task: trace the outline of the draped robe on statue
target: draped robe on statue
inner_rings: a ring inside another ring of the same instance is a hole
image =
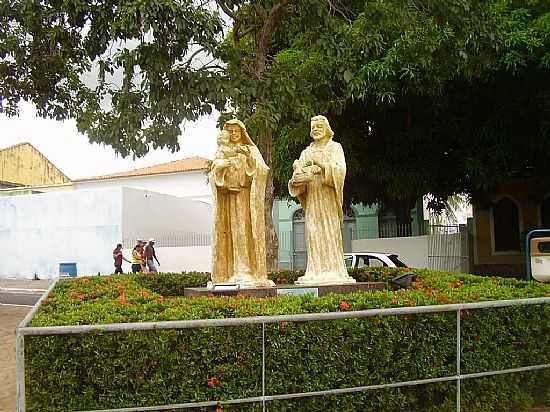
[[[298,161],[298,165],[306,165],[321,162],[327,166],[320,174],[313,175],[313,179],[306,184],[289,181],[288,187],[290,195],[297,197],[305,213],[305,229],[308,259],[305,275],[298,279],[297,284],[310,285],[352,283],[356,281],[349,276],[344,261],[341,228],[343,217],[343,192],[346,167],[344,153],[340,144],[331,140],[326,145],[318,146],[313,143],[302,152]]]
[[[242,126],[240,145],[246,145],[250,151],[248,156],[240,154],[234,158],[235,166],[224,166],[227,161],[219,149],[208,177],[212,188],[214,207],[214,220],[212,250],[212,283],[237,283],[245,287],[272,286],[273,282],[267,280],[265,229],[265,187],[269,169],[265,163],[259,151]]]

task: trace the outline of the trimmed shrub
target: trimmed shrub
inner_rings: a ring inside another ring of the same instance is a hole
[[[260,396],[262,392],[262,325],[250,325],[242,327],[217,327],[196,329],[144,331],[58,336],[35,336],[25,338],[27,405],[29,411],[56,411],[130,407]],[[435,273],[427,270],[413,270],[417,277],[411,289],[395,291],[379,291],[323,296],[285,296],[263,299],[238,297],[200,298],[167,297],[157,291],[176,292],[165,285],[173,277],[181,276],[180,289],[187,274],[97,277],[60,281],[30,323],[35,326],[239,317],[282,314],[310,313],[546,296],[550,296],[550,285],[523,282],[514,279],[484,278],[462,274]],[[456,316],[455,312],[408,316],[392,316],[332,321],[286,322],[266,325],[266,395],[294,393],[448,376],[456,373]],[[462,312],[461,372],[470,373],[548,363],[550,350],[550,304]],[[457,384],[451,382],[336,396],[268,402],[270,411],[346,411],[351,410],[402,411],[453,411]],[[508,411],[525,408],[549,395],[550,371],[541,371],[468,380],[462,383],[463,411]],[[353,272],[357,278],[372,280],[388,279],[402,272],[398,269]],[[261,411],[261,404],[223,407],[225,411]],[[298,274],[289,272],[279,276],[287,281]],[[199,274],[191,274],[188,282],[198,281]]]
[[[161,295],[166,296],[183,296],[185,287],[204,287],[210,279],[210,273],[204,272],[183,272],[181,273],[141,273],[136,275],[135,280],[144,287]]]

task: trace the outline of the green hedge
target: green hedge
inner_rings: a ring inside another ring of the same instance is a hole
[[[129,407],[261,396],[262,334],[261,325],[241,327],[86,334],[78,336],[29,337],[25,340],[27,404],[29,411],[58,411]],[[318,298],[285,296],[263,299],[235,297],[205,298],[186,298],[158,293],[181,290],[186,282],[195,285],[204,274],[170,274],[82,278],[60,281],[31,322],[32,326],[236,317],[337,311],[542,296],[550,296],[550,285],[523,282],[514,279],[484,278],[462,274],[435,273],[425,270],[413,270],[418,277],[411,290],[381,291],[326,296]],[[323,322],[283,322],[266,326],[266,395],[312,391],[447,376],[456,373],[456,313],[384,317]],[[463,312],[462,317],[462,373],[468,373],[546,363],[550,361],[550,305]],[[455,383],[440,383],[407,388],[375,391],[357,394],[267,403],[269,411],[453,411],[455,402]],[[464,381],[462,389],[463,411],[508,411],[525,409],[538,401],[550,399],[550,371],[542,371]],[[401,271],[392,269],[351,273],[359,279],[378,280],[390,278]],[[225,407],[225,411],[261,410],[261,404]],[[278,277],[287,283],[297,273],[289,272]],[[167,286],[173,281],[179,282],[177,288]]]

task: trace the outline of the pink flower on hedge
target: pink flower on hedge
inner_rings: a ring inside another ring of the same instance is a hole
[[[214,377],[208,378],[207,383],[208,387],[211,388],[215,387],[219,382],[219,380],[216,376],[212,376]]]
[[[339,305],[339,309],[342,311],[346,311],[350,309],[350,305],[345,301],[341,301]]]

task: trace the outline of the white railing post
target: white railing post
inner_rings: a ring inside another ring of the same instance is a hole
[[[457,412],[460,412],[461,408],[461,348],[461,316],[462,310],[458,308],[456,317],[457,323],[456,329],[457,333],[456,350],[457,348],[456,365],[457,387],[456,400],[456,404]]]
[[[262,411],[265,412],[265,322],[262,322]]]
[[[25,390],[24,357],[24,335],[17,329],[16,336],[16,376],[17,374],[16,389],[17,396],[16,405],[16,412],[25,412]]]

